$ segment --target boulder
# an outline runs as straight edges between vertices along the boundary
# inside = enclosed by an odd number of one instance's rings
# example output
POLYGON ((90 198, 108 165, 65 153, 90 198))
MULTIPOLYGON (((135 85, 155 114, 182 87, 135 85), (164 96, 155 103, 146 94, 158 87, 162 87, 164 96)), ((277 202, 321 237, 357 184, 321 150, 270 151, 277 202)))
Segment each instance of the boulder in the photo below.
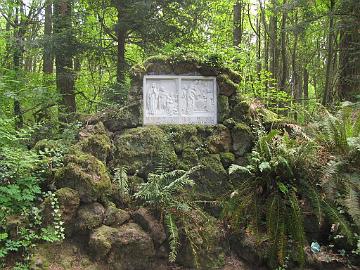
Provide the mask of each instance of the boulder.
POLYGON ((89 243, 89 247, 96 259, 106 260, 111 265, 112 269, 119 270, 135 270, 154 269, 152 264, 155 257, 155 249, 151 237, 147 234, 136 224, 132 223, 128 223, 118 228, 114 228, 103 225, 91 233, 89 243))
POLYGON ((229 77, 229 76, 225 74, 222 74, 217 77, 217 82, 219 86, 219 94, 222 95, 229 97, 235 94, 238 87, 238 84, 234 83, 229 77))
POLYGON ((156 246, 160 246, 166 239, 166 236, 164 228, 162 224, 156 219, 153 216, 148 210, 144 208, 141 208, 131 214, 134 221, 142 227, 145 231, 149 233, 153 240, 156 246))
POLYGON ((177 158, 174 149, 164 131, 158 127, 152 126, 145 127, 141 127, 133 129, 129 129, 115 139, 115 147, 113 155, 112 167, 126 167, 128 170, 128 174, 135 174, 137 171, 140 176, 146 176, 149 172, 154 170, 160 163, 171 169, 175 168, 177 162, 177 158))
POLYGON ((102 162, 90 154, 86 154, 77 150, 66 156, 64 162, 66 164, 55 173, 55 184, 58 188, 67 187, 74 189, 79 193, 80 199, 81 201, 86 203, 93 202, 110 191, 111 187, 111 182, 105 166, 102 162))
POLYGON ((102 225, 104 219, 105 209, 100 203, 94 202, 96 203, 87 204, 79 207, 76 219, 75 228, 79 231, 83 232, 87 232, 102 225))
POLYGON ((221 154, 220 152, 221 163, 223 164, 224 168, 229 168, 235 161, 235 155, 233 153, 229 152, 222 152, 221 154))
POLYGON ((128 212, 124 210, 117 208, 113 206, 109 206, 106 210, 103 223, 106 225, 111 226, 119 226, 123 224, 129 220, 130 218, 130 216, 128 212))
POLYGON ((187 222, 187 232, 188 236, 186 235, 184 230, 181 230, 180 239, 181 245, 177 257, 176 262, 181 265, 193 269, 201 269, 205 270, 210 269, 221 269, 224 265, 225 254, 224 253, 222 237, 222 232, 220 228, 220 224, 216 221, 216 219, 199 210, 194 210, 190 213, 188 213, 187 222), (191 243, 189 240, 190 237, 191 243))
POLYGON ((89 136, 81 140, 80 141, 77 145, 83 152, 91 154, 104 163, 106 163, 108 157, 110 153, 111 147, 111 141, 109 137, 105 134, 95 134, 90 136, 89 136))
MULTIPOLYGON (((219 154, 214 154, 212 155, 208 155, 200 159, 201 168, 193 172, 189 177, 195 181, 194 192, 197 199, 204 200, 215 200, 219 198, 223 194, 227 192, 230 188, 226 170, 224 168, 221 162, 219 154)), ((216 211, 215 212, 211 210, 212 213, 219 212, 220 209, 215 207, 216 211)))
POLYGON ((208 144, 209 152, 215 154, 217 154, 221 152, 228 152, 231 148, 232 139, 231 136, 230 131, 226 126, 222 125, 217 125, 214 130, 212 135, 210 136, 208 140, 208 144))
POLYGON ((228 97, 223 95, 219 95, 218 98, 218 106, 219 110, 218 114, 219 116, 219 120, 221 123, 230 117, 230 110, 229 103, 229 99, 228 97))
POLYGON ((110 108, 88 119, 88 123, 93 124, 97 123, 101 121, 104 125, 109 131, 114 132, 121 131, 127 128, 133 128, 139 126, 141 123, 141 105, 137 101, 120 108, 114 107, 116 108, 110 108))
MULTIPOLYGON (((55 192, 55 195, 58 200, 58 202, 61 214, 61 218, 64 223, 65 231, 66 234, 69 235, 72 233, 73 229, 74 220, 76 216, 77 210, 80 204, 80 198, 78 192, 70 188, 61 188, 55 192)), ((52 217, 53 210, 51 206, 50 198, 46 198, 43 204, 44 213, 43 218, 44 225, 50 225, 53 221, 53 215, 52 217)))
POLYGON ((233 144, 233 152, 238 156, 243 156, 251 150, 254 143, 254 137, 251 131, 250 127, 242 123, 237 123, 233 129, 231 131, 232 140, 233 144))

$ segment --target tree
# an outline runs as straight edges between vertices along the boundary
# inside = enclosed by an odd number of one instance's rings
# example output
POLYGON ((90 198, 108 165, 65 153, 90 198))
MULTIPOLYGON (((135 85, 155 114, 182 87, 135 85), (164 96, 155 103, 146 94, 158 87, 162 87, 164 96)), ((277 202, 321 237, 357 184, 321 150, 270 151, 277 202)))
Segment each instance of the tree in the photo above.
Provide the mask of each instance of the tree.
POLYGON ((360 57, 359 53, 360 49, 360 33, 358 30, 360 26, 360 2, 355 0, 345 0, 340 8, 341 19, 340 26, 340 66, 339 83, 338 87, 339 95, 342 100, 356 100, 356 95, 360 95, 360 57))
POLYGON ((66 114, 72 114, 76 112, 75 89, 74 85, 75 81, 73 69, 73 58, 76 47, 72 26, 72 0, 57 0, 54 4, 54 28, 55 42, 54 46, 55 50, 56 76, 56 84, 61 97, 60 108, 60 112, 59 116, 61 121, 69 121, 66 114))

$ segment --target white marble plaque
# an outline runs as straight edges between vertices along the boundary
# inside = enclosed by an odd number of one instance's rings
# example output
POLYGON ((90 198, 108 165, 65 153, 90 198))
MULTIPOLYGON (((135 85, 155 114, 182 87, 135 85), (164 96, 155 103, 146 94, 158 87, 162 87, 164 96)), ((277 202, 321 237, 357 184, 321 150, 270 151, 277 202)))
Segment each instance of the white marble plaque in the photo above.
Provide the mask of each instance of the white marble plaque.
POLYGON ((152 75, 148 75, 144 77, 143 87, 144 125, 163 124, 196 124, 213 125, 217 124, 217 86, 215 77, 191 76, 174 76, 152 75))

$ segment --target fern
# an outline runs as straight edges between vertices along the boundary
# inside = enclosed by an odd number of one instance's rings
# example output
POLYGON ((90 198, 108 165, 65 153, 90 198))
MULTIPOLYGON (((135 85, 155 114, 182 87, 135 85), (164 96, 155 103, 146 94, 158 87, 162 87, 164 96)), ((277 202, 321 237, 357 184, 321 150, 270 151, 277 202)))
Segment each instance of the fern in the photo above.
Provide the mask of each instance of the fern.
POLYGON ((125 167, 121 167, 119 168, 115 168, 114 180, 117 185, 119 189, 119 192, 121 196, 124 196, 129 194, 129 186, 128 181, 127 170, 125 167))
POLYGON ((169 248, 170 246, 169 261, 171 262, 175 262, 178 250, 179 244, 179 235, 178 228, 176 224, 174 216, 170 213, 166 213, 165 216, 165 223, 167 228, 169 232, 169 248))
POLYGON ((353 233, 350 226, 349 222, 340 214, 340 212, 327 201, 323 200, 322 202, 324 211, 326 212, 328 217, 330 218, 332 222, 337 223, 339 224, 339 228, 341 233, 346 237, 348 243, 351 245, 353 241, 353 233))

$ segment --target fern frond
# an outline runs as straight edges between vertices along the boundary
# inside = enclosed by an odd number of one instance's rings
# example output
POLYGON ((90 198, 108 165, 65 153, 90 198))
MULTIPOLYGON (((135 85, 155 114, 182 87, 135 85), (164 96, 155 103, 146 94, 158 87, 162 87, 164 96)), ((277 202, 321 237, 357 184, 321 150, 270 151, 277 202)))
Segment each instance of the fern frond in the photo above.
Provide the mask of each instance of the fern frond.
POLYGON ((304 180, 300 180, 301 188, 301 194, 303 194, 310 203, 311 207, 312 205, 313 212, 317 218, 318 224, 320 225, 322 220, 322 216, 323 212, 321 203, 323 202, 319 193, 309 182, 304 180))
POLYGON ((302 266, 304 265, 305 261, 304 244, 305 246, 305 234, 304 229, 302 212, 299 203, 296 193, 293 191, 289 193, 290 209, 290 216, 291 218, 289 219, 290 223, 288 227, 290 231, 289 231, 291 235, 293 238, 295 245, 296 259, 300 264, 302 266))
POLYGON ((171 262, 175 262, 178 250, 179 244, 179 233, 178 228, 176 224, 174 216, 170 213, 166 213, 165 216, 165 224, 169 232, 169 248, 170 246, 169 261, 171 262))
POLYGON ((340 214, 338 210, 333 207, 330 203, 325 200, 322 201, 324 211, 325 211, 332 222, 337 223, 339 224, 339 228, 341 233, 345 236, 349 244, 352 244, 353 240, 353 233, 351 229, 351 227, 348 221, 340 214))
POLYGON ((360 197, 359 192, 352 187, 349 187, 348 193, 343 201, 344 205, 347 209, 347 211, 357 226, 360 228, 360 197))

